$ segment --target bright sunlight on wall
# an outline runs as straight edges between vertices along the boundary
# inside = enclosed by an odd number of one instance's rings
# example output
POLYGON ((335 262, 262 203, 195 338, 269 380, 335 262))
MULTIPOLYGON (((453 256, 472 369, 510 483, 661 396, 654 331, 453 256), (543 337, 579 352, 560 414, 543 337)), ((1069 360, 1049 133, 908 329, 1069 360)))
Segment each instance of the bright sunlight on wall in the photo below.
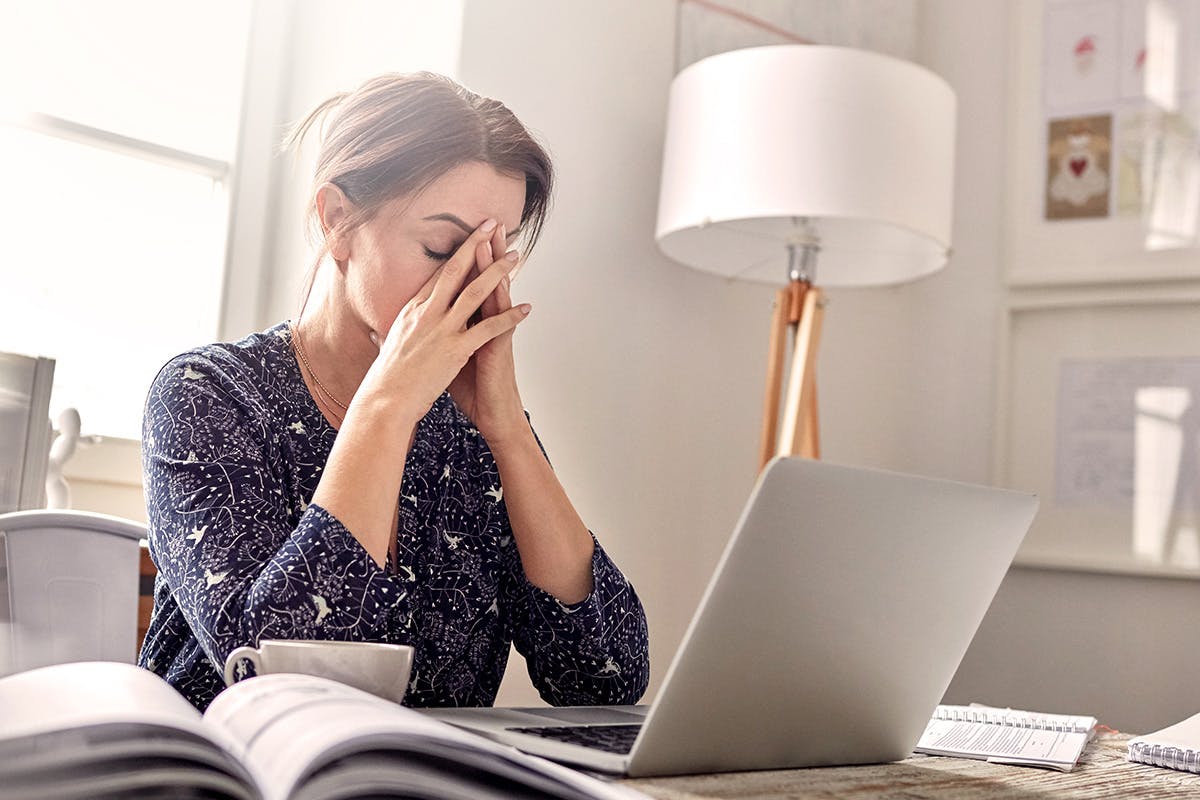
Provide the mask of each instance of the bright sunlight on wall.
POLYGON ((223 0, 181 5, 142 0, 43 0, 8 5, 0 38, 0 68, 7 77, 0 90, 0 170, 7 180, 0 204, 7 234, 5 260, 0 269, 0 349, 57 359, 52 412, 71 405, 80 409, 85 433, 138 439, 143 400, 157 368, 175 353, 216 338, 221 311, 231 172, 240 120, 251 4, 242 0, 223 0))

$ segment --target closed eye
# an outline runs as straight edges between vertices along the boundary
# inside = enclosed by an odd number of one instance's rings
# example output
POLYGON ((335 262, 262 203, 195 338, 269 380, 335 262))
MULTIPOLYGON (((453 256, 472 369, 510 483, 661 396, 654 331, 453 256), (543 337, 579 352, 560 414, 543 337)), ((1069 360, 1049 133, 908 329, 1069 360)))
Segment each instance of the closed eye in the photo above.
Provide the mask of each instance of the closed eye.
POLYGON ((442 253, 436 252, 427 247, 423 247, 426 256, 432 260, 441 261, 445 261, 450 257, 451 253, 442 253))

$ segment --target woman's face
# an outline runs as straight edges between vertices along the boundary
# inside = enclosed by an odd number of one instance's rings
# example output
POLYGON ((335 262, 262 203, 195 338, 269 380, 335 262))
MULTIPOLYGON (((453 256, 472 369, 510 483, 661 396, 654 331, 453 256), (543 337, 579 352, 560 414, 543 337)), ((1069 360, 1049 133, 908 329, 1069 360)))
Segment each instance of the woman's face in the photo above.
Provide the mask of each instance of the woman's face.
POLYGON ((478 226, 491 217, 504 226, 509 247, 517 235, 525 200, 525 178, 501 173, 485 163, 471 162, 450 170, 417 196, 396 198, 385 205, 374 219, 355 230, 348 245, 346 279, 347 298, 354 312, 369 328, 385 336, 399 312, 478 226))

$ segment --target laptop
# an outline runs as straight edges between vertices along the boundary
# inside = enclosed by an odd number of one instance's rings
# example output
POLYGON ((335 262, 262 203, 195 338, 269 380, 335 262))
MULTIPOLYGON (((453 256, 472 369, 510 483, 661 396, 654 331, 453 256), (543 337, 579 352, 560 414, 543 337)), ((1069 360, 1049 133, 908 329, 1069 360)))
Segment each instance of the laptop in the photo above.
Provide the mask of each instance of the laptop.
POLYGON ((888 762, 909 756, 953 676, 1034 517, 1039 500, 1031 494, 790 457, 774 459, 760 475, 654 701, 650 706, 535 708, 434 709, 423 713, 537 755, 596 771, 635 777, 888 762))

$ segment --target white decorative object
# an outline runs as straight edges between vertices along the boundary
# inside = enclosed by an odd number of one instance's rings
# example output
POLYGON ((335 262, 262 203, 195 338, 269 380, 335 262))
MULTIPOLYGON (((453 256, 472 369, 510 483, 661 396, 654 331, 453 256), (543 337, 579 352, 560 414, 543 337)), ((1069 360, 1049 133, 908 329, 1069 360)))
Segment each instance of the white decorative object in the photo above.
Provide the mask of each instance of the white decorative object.
POLYGON ((63 474, 64 465, 74 454, 80 439, 81 421, 79 413, 76 408, 67 408, 60 413, 55 423, 55 436, 50 448, 46 478, 46 488, 47 508, 56 509, 67 509, 71 507, 71 497, 70 488, 63 474))

